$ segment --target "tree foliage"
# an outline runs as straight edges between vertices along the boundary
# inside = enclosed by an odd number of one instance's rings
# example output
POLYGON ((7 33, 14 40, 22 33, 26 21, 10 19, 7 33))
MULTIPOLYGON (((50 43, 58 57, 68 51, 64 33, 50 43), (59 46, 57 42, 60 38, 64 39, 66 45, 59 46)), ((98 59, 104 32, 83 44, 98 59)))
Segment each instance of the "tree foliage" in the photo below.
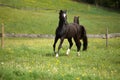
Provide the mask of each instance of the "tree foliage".
POLYGON ((92 4, 95 4, 97 6, 101 6, 111 8, 119 9, 120 7, 120 0, 75 0, 77 1, 84 2, 92 4))

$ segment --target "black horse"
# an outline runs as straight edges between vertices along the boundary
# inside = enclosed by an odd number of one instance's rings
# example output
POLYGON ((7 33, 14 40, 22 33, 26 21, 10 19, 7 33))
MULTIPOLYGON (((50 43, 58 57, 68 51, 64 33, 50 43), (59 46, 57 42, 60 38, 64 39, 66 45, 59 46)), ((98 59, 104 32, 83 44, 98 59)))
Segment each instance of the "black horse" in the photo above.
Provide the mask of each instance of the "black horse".
POLYGON ((80 27, 80 39, 82 39, 83 43, 83 51, 87 50, 88 42, 86 31, 85 27, 84 26, 79 24, 79 23, 79 16, 74 16, 74 21, 73 22, 78 24, 80 27))
POLYGON ((56 34, 53 46, 53 49, 56 55, 57 58, 59 55, 59 50, 61 49, 63 41, 65 40, 63 39, 68 39, 69 45, 70 45, 66 53, 68 56, 70 52, 70 50, 73 44, 72 39, 73 38, 76 44, 77 48, 77 53, 78 57, 80 54, 79 53, 81 45, 80 38, 81 33, 80 30, 81 32, 80 27, 77 23, 73 23, 69 24, 67 21, 67 18, 66 11, 60 10, 59 15, 59 22, 58 26, 56 30, 56 34), (58 40, 59 39, 60 39, 60 43, 58 47, 58 51, 56 53, 55 50, 56 44, 58 40))

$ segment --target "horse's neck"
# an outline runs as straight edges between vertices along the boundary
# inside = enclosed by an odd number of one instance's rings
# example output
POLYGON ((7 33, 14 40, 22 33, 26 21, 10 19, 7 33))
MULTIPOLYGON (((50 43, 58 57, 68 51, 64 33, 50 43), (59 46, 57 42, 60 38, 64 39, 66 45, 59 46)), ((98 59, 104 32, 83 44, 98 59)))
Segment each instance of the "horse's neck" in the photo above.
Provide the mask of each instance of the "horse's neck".
POLYGON ((74 18, 74 23, 75 23, 79 24, 79 20, 75 20, 74 18))
POLYGON ((61 27, 62 29, 63 25, 65 25, 69 23, 66 21, 61 21, 60 19, 58 27, 61 27))
POLYGON ((79 24, 79 23, 78 19, 75 23, 79 24))
POLYGON ((79 24, 79 20, 77 20, 77 24, 79 24))

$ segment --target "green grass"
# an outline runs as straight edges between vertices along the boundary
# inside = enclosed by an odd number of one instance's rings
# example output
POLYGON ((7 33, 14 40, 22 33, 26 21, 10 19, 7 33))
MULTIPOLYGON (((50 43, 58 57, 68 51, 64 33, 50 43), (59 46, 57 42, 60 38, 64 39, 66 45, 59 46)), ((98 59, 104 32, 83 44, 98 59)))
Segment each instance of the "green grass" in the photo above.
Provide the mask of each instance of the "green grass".
MULTIPOLYGON (((120 44, 120 38, 109 39, 109 45, 107 49, 105 46, 105 39, 89 39, 89 46, 87 51, 85 52, 81 51, 81 56, 79 57, 76 56, 76 46, 74 45, 71 51, 70 56, 66 56, 65 53, 67 49, 68 45, 67 41, 65 41, 61 50, 60 51, 60 56, 59 58, 55 58, 52 47, 54 39, 38 39, 25 38, 27 39, 19 38, 5 38, 5 47, 3 50, 0 46, 0 80, 119 80, 120 78, 120 44)), ((3 22, 5 25, 5 33, 32 33, 39 34, 54 34, 56 28, 58 24, 58 14, 60 9, 67 9, 68 19, 69 22, 73 22, 73 17, 76 15, 80 16, 80 23, 84 25, 87 29, 87 33, 97 34, 101 33, 105 33, 106 27, 108 27, 110 33, 116 32, 120 32, 120 26, 119 28, 120 22, 120 14, 116 12, 103 9, 90 5, 82 3, 73 2, 72 0, 51 0, 53 1, 45 0, 0 0, 0 4, 8 5, 6 6, 0 6, 0 24, 3 22), (52 9, 50 10, 45 10, 47 9, 52 9)), ((0 31, 1 33, 1 29, 0 27, 0 31)))
MULTIPOLYGON (((53 28, 56 28, 51 26, 55 25, 54 26, 56 25, 51 23, 53 22, 57 22, 56 23, 58 22, 54 20, 56 19, 52 20, 49 19, 56 17, 55 16, 53 17, 49 15, 48 12, 44 11, 44 12, 48 14, 45 14, 42 12, 38 12, 24 11, 16 10, 18 9, 14 10, 9 8, 7 8, 8 10, 6 11, 12 12, 13 12, 6 16, 4 16, 5 30, 6 33, 36 33, 40 34, 39 33, 43 34, 48 33, 49 35, 52 31, 52 33, 56 30, 53 28)), ((58 14, 52 13, 52 15, 56 15, 58 14)), ((2 9, 4 9, 3 7, 2 9)), ((6 13, 8 12, 4 12, 6 13)), ((4 13, 3 15, 5 15, 4 13)))
MULTIPOLYGON (((53 0, 52 1, 46 0, 13 0, 15 1, 7 0, 0 0, 0 4, 2 4, 10 6, 11 7, 0 6, 0 23, 2 23, 2 21, 5 25, 5 32, 8 33, 26 33, 45 34, 54 34, 55 32, 55 30, 58 24, 58 14, 60 9, 66 9, 68 10, 67 15, 68 13, 68 22, 73 22, 73 18, 75 15, 80 16, 80 23, 86 27, 87 31, 87 33, 97 34, 101 33, 105 33, 107 31, 105 31, 107 27, 109 28, 109 32, 111 33, 120 32, 120 26, 119 28, 120 22, 120 14, 116 12, 107 10, 101 8, 86 4, 82 3, 75 2, 70 0, 57 0, 59 1, 53 0), (51 10, 45 10, 47 9, 53 9, 51 10)), ((0 30, 1 32, 1 27, 0 30)))
POLYGON ((0 48, 0 80, 119 80, 120 78, 120 53, 120 45, 119 47, 120 42, 120 38, 109 39, 109 45, 107 49, 105 46, 105 39, 89 39, 89 46, 87 51, 85 52, 81 51, 81 55, 80 57, 76 56, 76 48, 75 43, 71 51, 70 56, 66 56, 65 53, 67 49, 68 45, 67 41, 65 40, 64 44, 63 42, 63 47, 60 52, 60 56, 57 58, 56 59, 54 54, 53 56, 52 43, 53 45, 53 39, 31 39, 15 38, 17 39, 10 38, 6 38, 5 41, 5 48, 3 49, 0 48))

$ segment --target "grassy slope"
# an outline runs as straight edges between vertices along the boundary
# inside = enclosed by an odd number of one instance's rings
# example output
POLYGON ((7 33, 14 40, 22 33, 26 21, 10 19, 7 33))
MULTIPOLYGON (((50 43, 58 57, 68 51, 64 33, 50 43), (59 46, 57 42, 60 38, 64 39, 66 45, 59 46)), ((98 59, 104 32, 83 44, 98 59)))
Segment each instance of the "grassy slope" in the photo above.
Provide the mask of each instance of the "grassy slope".
MULTIPOLYGON (((120 48, 119 43, 120 45, 120 40, 119 38, 113 39, 109 39, 109 47, 107 50, 105 47, 105 40, 103 39, 89 39, 89 47, 87 52, 81 52, 81 57, 77 57, 76 54, 76 48, 77 47, 73 46, 71 53, 69 57, 65 56, 65 52, 67 48, 68 45, 65 40, 63 47, 60 52, 60 56, 57 60, 54 56, 53 58, 53 53, 52 49, 53 39, 19 39, 9 39, 5 38, 5 48, 3 49, 0 48, 0 80, 14 80, 12 79, 19 80, 54 80, 58 79, 63 80, 112 80, 118 80, 120 79, 119 74, 120 76, 120 48)), ((4 21, 5 25, 5 31, 8 33, 37 33, 54 34, 55 29, 58 22, 58 11, 56 11, 56 10, 63 9, 67 9, 68 11, 68 18, 69 22, 72 22, 74 14, 75 15, 79 15, 80 17, 81 23, 86 26, 88 34, 89 33, 104 33, 105 31, 104 27, 108 26, 110 28, 110 32, 119 32, 120 28, 118 25, 120 25, 119 18, 120 14, 113 12, 103 10, 99 8, 97 8, 93 6, 87 6, 86 4, 78 3, 67 0, 58 0, 56 3, 56 0, 51 0, 56 4, 54 5, 49 5, 54 3, 48 0, 38 0, 43 2, 36 2, 37 0, 0 0, 0 3, 2 3, 17 7, 19 9, 15 9, 7 7, 0 7, 0 23, 4 21), (44 9, 49 8, 56 9, 54 10, 37 10, 32 8, 37 8, 44 9), (27 6, 27 11, 26 8, 23 8, 27 6), (61 3, 64 2, 65 4, 61 3), (42 23, 47 22, 44 24, 42 23)))
POLYGON ((119 19, 120 21, 120 14, 115 12, 108 11, 89 5, 81 3, 74 2, 69 0, 57 0, 59 1, 54 0, 50 1, 42 0, 13 0, 15 1, 7 0, 1 0, 0 3, 3 4, 8 5, 12 7, 16 7, 18 9, 2 6, 0 8, 0 23, 3 22, 5 23, 5 29, 6 33, 32 33, 49 34, 54 34, 56 27, 58 23, 58 11, 61 9, 67 9, 68 11, 68 20, 69 22, 73 22, 73 16, 77 15, 80 16, 80 23, 86 26, 87 32, 90 33, 105 33, 106 26, 107 27, 109 27, 109 31, 112 32, 119 32, 120 28, 119 26, 120 24, 119 19), (52 10, 43 10, 45 9, 54 9, 52 10))
POLYGON ((120 38, 113 39, 109 39, 109 46, 106 50, 105 45, 105 40, 103 39, 89 39, 89 47, 87 52, 81 52, 81 56, 79 57, 76 56, 76 47, 75 45, 73 46, 69 57, 65 55, 65 51, 67 50, 68 43, 67 45, 66 40, 64 44, 63 42, 63 47, 60 52, 60 56, 59 58, 55 58, 53 55, 52 47, 51 46, 53 42, 53 39, 20 39, 16 38, 18 39, 7 39, 5 40, 6 44, 5 48, 3 49, 0 48, 0 80, 14 80, 12 79, 19 80, 65 80, 119 80, 120 78, 120 48, 119 46, 120 42, 120 38))

